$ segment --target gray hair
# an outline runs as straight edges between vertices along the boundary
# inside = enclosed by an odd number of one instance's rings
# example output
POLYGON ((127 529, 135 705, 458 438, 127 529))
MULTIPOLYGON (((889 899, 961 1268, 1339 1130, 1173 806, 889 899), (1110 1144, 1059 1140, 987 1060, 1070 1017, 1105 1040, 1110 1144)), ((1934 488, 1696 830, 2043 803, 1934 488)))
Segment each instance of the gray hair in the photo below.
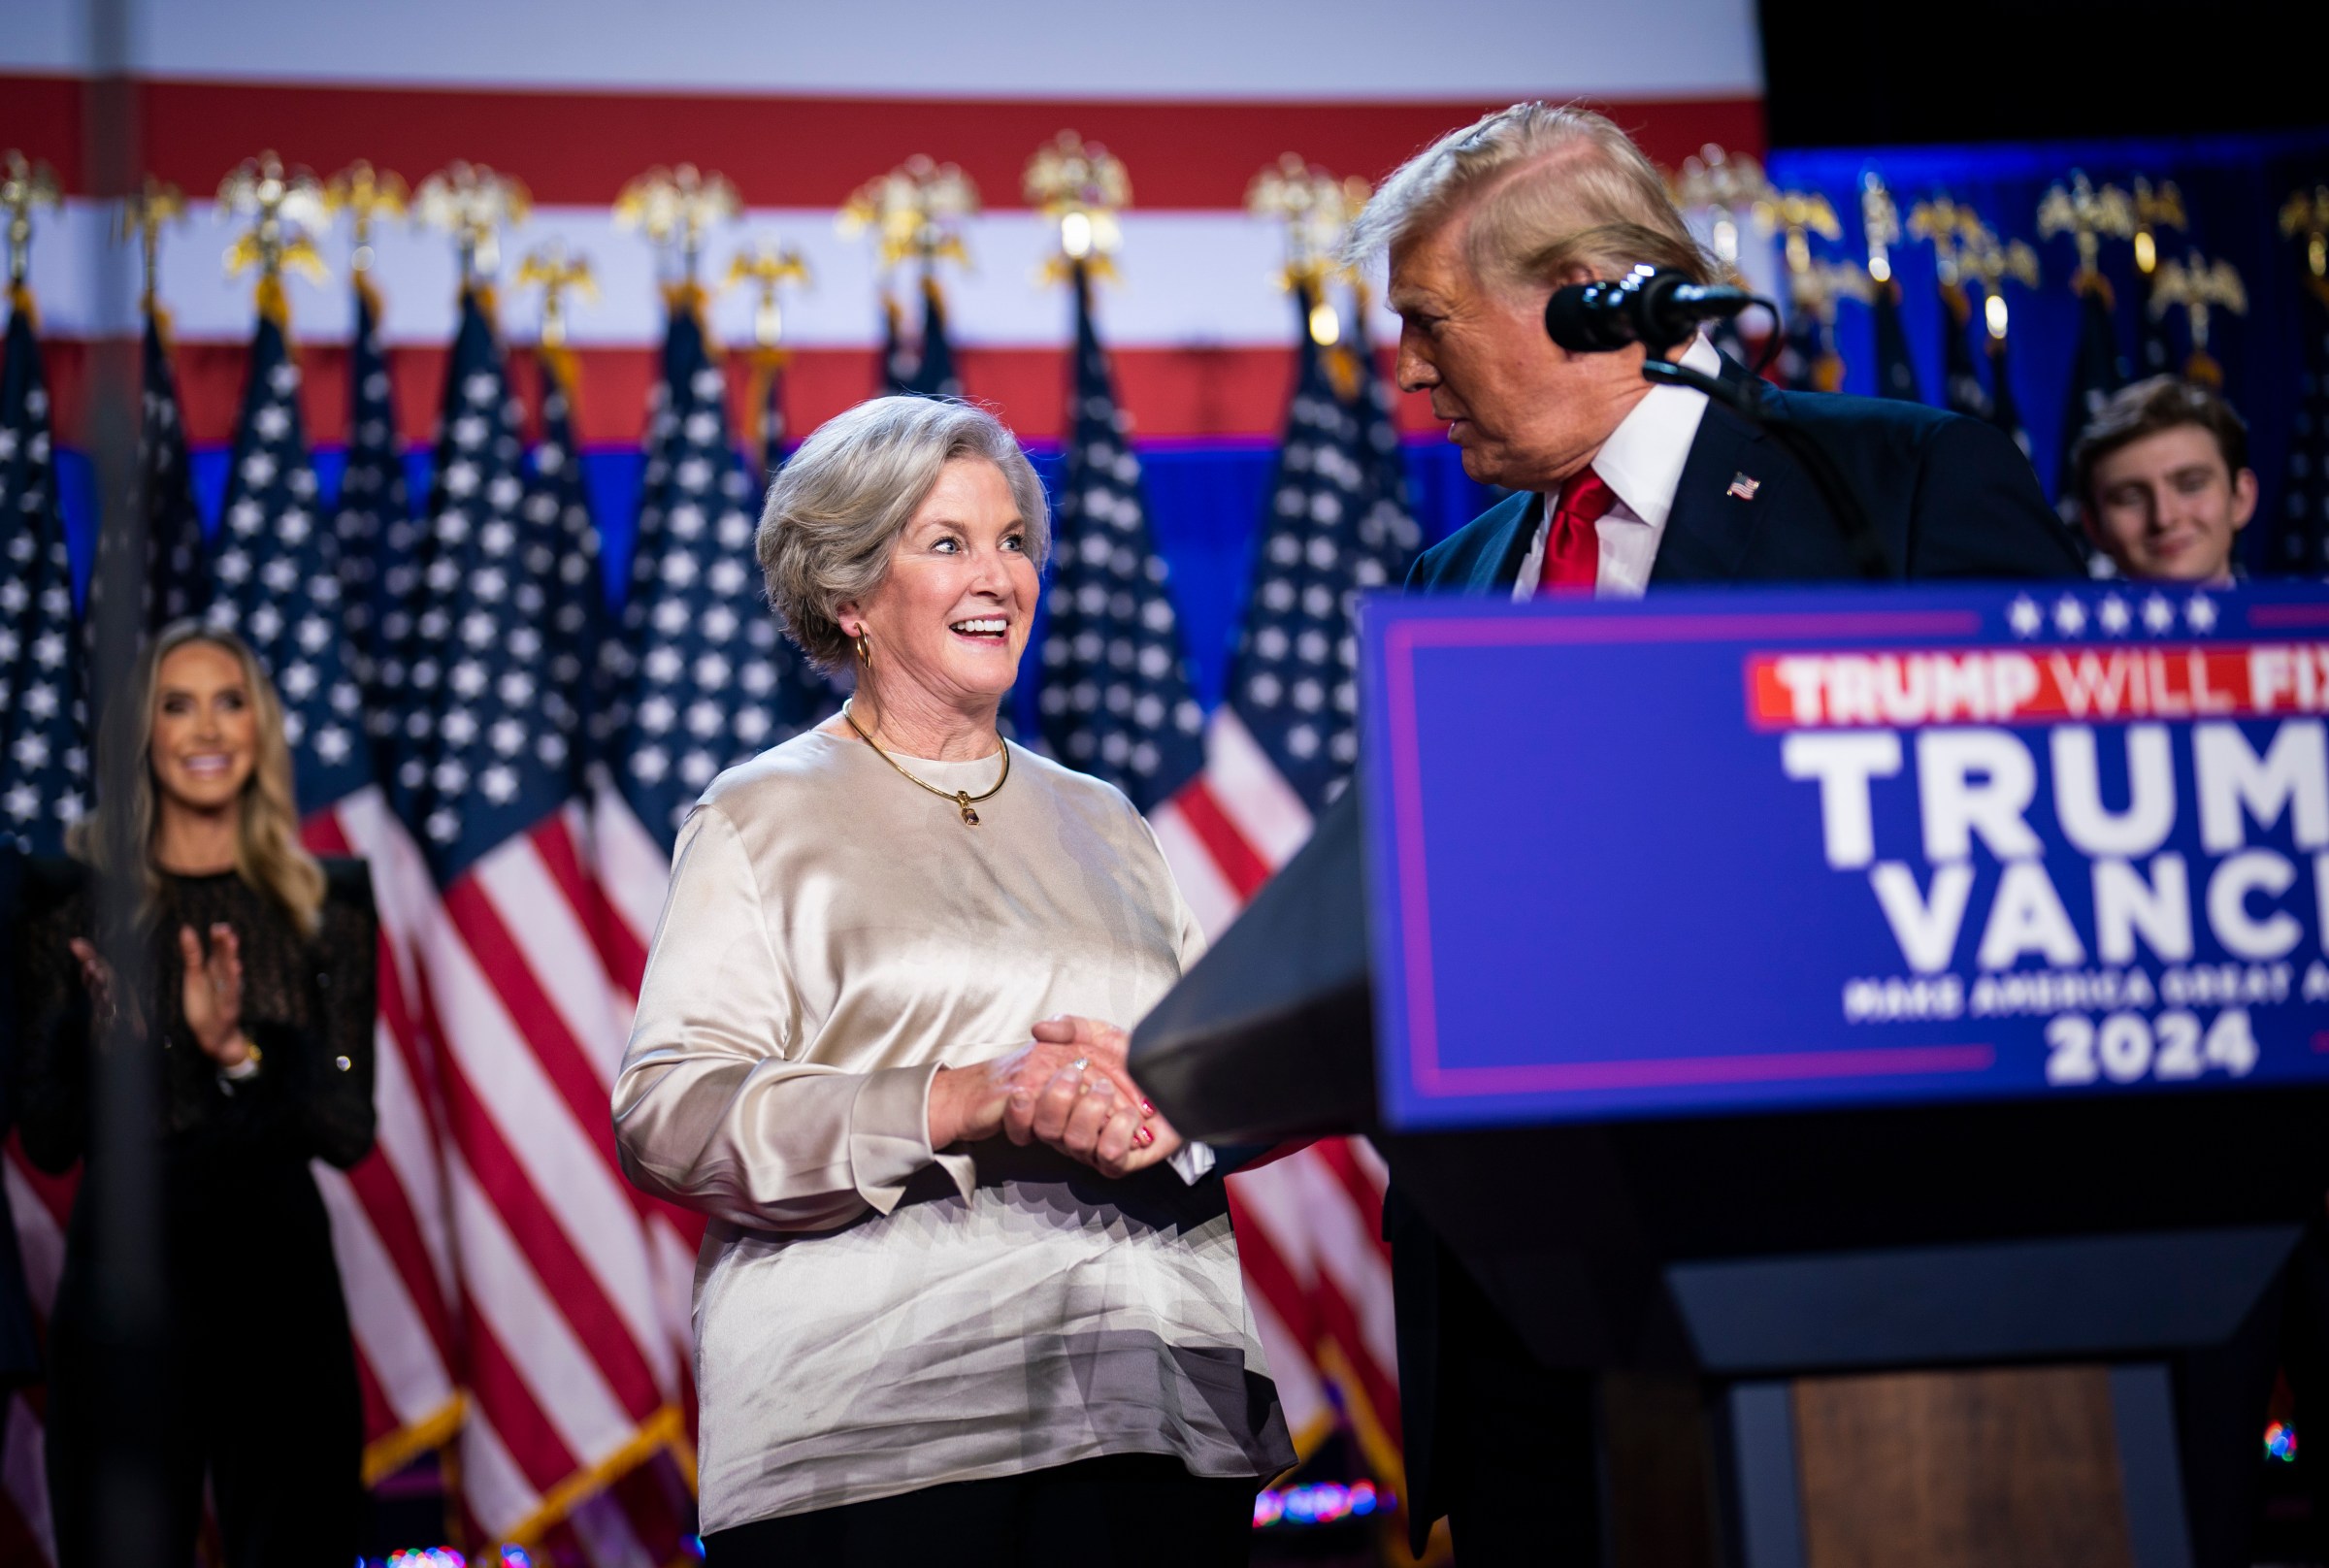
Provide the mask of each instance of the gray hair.
POLYGON ((840 604, 870 598, 886 575, 895 542, 935 484, 945 464, 961 459, 984 459, 1000 471, 1026 526, 1028 552, 1039 574, 1051 550, 1048 505, 1040 481, 1012 433, 987 410, 957 400, 889 395, 867 401, 826 422, 807 438, 769 486, 755 543, 770 603, 790 637, 817 668, 833 673, 847 666, 853 649, 836 619, 840 604))
POLYGON ((1477 277, 1507 288, 1553 282, 1579 266, 1607 278, 1642 263, 1682 272, 1696 281, 1713 281, 1722 271, 1691 235, 1659 172, 1626 134, 1608 118, 1587 110, 1533 101, 1514 105, 1442 137, 1388 177, 1349 231, 1343 256, 1353 264, 1407 244, 1466 209, 1477 214, 1466 235, 1468 258, 1477 277))

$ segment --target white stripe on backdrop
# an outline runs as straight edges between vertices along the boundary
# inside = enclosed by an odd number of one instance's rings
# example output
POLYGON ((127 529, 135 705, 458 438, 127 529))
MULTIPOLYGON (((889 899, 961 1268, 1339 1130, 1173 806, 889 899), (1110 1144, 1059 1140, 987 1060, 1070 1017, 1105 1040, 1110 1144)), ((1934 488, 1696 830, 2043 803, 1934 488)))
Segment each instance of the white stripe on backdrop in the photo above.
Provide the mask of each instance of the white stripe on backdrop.
MULTIPOLYGON (((953 0, 888 0, 878 5, 810 7, 755 0, 663 0, 649 19, 622 0, 476 4, 475 0, 402 0, 389 26, 370 9, 289 0, 130 0, 130 69, 160 78, 538 87, 690 88, 769 94, 1016 98, 1099 97, 1299 100, 1503 98, 1545 92, 1699 97, 1760 92, 1762 77, 1753 0, 1444 0, 1426 8, 1405 0, 1341 0, 1331 13, 1234 0, 1182 0, 1170 7, 1093 6, 1086 0, 1015 0, 968 24, 953 0)), ((89 43, 75 0, 16 0, 0 42, 0 68, 51 72, 84 70, 89 43)))
MULTIPOLYGON (((1281 227, 1237 212, 1127 212, 1119 281, 1099 288, 1099 308, 1112 345, 1284 345, 1295 328, 1278 275, 1284 261, 1281 227)), ((766 240, 800 249, 810 271, 811 286, 783 295, 785 339, 794 347, 870 346, 880 334, 876 267, 869 240, 838 233, 832 210, 748 210, 738 224, 718 228, 705 244, 705 281, 718 283, 732 255, 766 240)), ((963 226, 972 268, 942 267, 952 337, 965 346, 1055 346, 1067 339, 1070 306, 1065 291, 1037 277, 1057 239, 1037 213, 1023 211, 983 213, 963 226)), ((660 343, 665 320, 652 247, 640 234, 618 228, 607 207, 542 207, 502 237, 506 278, 529 249, 554 238, 590 258, 598 296, 569 299, 569 332, 575 346, 660 343)), ((139 330, 133 299, 107 306, 89 259, 110 233, 111 215, 103 203, 76 197, 44 228, 32 251, 30 278, 48 338, 123 337, 139 330)), ((250 281, 228 278, 220 260, 241 229, 204 203, 163 236, 156 288, 180 341, 247 341, 251 328, 250 281)), ((459 279, 454 246, 443 234, 386 227, 374 236, 374 279, 384 300, 383 339, 390 345, 443 345, 457 330, 459 279)), ((294 275, 287 279, 295 337, 304 342, 344 342, 353 331, 353 301, 346 284, 349 240, 343 229, 318 242, 330 278, 319 283, 294 275)), ((716 296, 708 322, 722 343, 751 342, 753 303, 748 289, 716 296)), ((535 291, 505 287, 500 315, 510 342, 529 342, 539 333, 539 301, 535 291)), ((1395 319, 1378 310, 1377 341, 1395 335, 1395 319)))

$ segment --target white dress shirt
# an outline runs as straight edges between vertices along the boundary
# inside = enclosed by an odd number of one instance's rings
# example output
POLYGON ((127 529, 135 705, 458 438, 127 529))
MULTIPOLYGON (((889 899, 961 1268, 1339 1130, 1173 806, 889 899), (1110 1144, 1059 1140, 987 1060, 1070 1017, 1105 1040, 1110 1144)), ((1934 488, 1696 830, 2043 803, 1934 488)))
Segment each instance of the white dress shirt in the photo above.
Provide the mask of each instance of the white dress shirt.
MULTIPOLYGON (((1627 414, 1593 458, 1591 467, 1615 493, 1615 506, 1596 522, 1598 560, 1594 597, 1632 599, 1644 594, 1685 466, 1704 413, 1706 398, 1696 390, 1657 384, 1627 414)), ((1521 566, 1512 596, 1517 603, 1533 599, 1540 584, 1553 506, 1546 498, 1529 551, 1521 566)), ((1721 373, 1720 352, 1703 335, 1694 339, 1679 363, 1710 376, 1721 373)))

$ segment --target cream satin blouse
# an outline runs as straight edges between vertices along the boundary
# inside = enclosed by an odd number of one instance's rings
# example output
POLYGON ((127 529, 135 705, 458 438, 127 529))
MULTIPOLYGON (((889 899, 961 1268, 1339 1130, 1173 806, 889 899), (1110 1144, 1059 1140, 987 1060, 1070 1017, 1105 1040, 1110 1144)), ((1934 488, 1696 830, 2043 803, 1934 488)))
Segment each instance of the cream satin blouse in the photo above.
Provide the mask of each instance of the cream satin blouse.
MULTIPOLYGON (((712 1217, 697 1268, 694 1312, 702 1530, 1124 1452, 1174 1454, 1197 1476, 1269 1476, 1294 1457, 1245 1300, 1223 1186, 1197 1156, 1115 1183, 1048 1150, 995 1142, 935 1153, 927 1139, 927 1094, 939 1064, 973 1062, 1024 1044, 1033 1022, 1064 1011, 1132 1025, 1176 979, 1203 943, 1146 824, 1115 789, 1013 746, 1009 781, 968 827, 955 806, 902 780, 863 742, 811 731, 717 778, 684 826, 613 1105, 620 1158, 634 1183, 712 1217)), ((977 795, 996 780, 998 760, 954 764, 901 759, 919 778, 977 795)))

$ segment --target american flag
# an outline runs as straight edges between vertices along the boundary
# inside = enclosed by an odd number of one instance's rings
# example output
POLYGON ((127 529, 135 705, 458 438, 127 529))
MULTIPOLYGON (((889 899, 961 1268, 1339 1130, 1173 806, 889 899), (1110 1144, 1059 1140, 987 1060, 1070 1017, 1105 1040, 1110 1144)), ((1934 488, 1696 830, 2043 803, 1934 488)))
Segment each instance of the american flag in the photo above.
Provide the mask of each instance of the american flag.
MULTIPOLYGON (((1206 730, 1204 769, 1151 814, 1181 889, 1210 935, 1219 935, 1243 904, 1308 836, 1317 812, 1346 786, 1356 755, 1356 605, 1361 592, 1400 582, 1421 541, 1408 511, 1388 399, 1363 340, 1333 368, 1308 335, 1315 295, 1303 288, 1295 300, 1301 330, 1297 374, 1255 576, 1226 700, 1206 730)), ((1379 1235, 1385 1169, 1362 1139, 1327 1139, 1229 1181, 1251 1299, 1291 1427, 1305 1454, 1337 1426, 1353 1430, 1375 1471, 1394 1488, 1402 1485, 1389 1254, 1379 1235)))
POLYGON ((1844 366, 1836 347, 1833 318, 1825 311, 1798 298, 1788 320, 1780 361, 1780 376, 1788 390, 1833 392, 1841 389, 1844 366))
POLYGON ((2065 405, 2057 469, 2056 506, 2079 539, 2086 539, 2079 524, 2081 502, 2072 490, 2070 455, 2081 433, 2110 396, 2126 383, 2128 376, 2113 321, 2113 294, 2110 283, 2097 272, 2082 271, 2073 281, 2081 300, 2080 335, 2065 405))
POLYGON ((263 312, 252 343, 249 374, 213 567, 217 591, 208 617, 246 637, 279 687, 296 764, 303 839, 314 853, 367 858, 380 918, 375 1096, 377 1135, 373 1153, 344 1174, 319 1162, 312 1169, 333 1223, 333 1240, 348 1303, 366 1409, 366 1476, 372 1481, 450 1435, 461 1415, 450 1300, 455 1262, 444 1223, 439 1148, 429 1114, 432 1075, 417 1025, 420 992, 411 960, 411 941, 432 916, 417 860, 386 809, 365 735, 352 658, 341 627, 337 539, 320 521, 317 485, 300 416, 300 376, 280 321, 263 312))
POLYGON ((1323 808, 1346 785, 1357 757, 1357 668, 1355 611, 1359 594, 1400 582, 1420 541, 1401 496, 1385 492, 1387 453, 1377 444, 1376 433, 1387 430, 1387 417, 1375 401, 1377 378, 1364 355, 1329 356, 1305 337, 1255 581, 1230 679, 1228 704, 1309 813, 1323 808), (1354 379, 1348 394, 1334 384, 1336 368, 1354 379))
MULTIPOLYGON (((700 292, 686 283, 671 289, 662 376, 650 395, 644 482, 620 634, 601 644, 602 707, 594 717, 593 889, 598 898, 593 931, 626 1030, 668 886, 671 853, 678 823, 716 773, 821 720, 837 704, 837 694, 776 632, 752 557, 754 496, 731 441, 725 379, 705 336, 700 292)), ((648 1222, 658 1284, 676 1343, 688 1343, 694 1259, 702 1222, 634 1193, 648 1222)), ((646 1471, 618 1488, 618 1502, 634 1516, 656 1503, 646 1471)), ((607 1517, 599 1509, 576 1518, 577 1529, 607 1517)))
MULTIPOLYGON (((66 831, 81 815, 88 785, 86 732, 70 572, 51 453, 49 401, 28 289, 11 289, 4 360, 0 360, 0 759, 5 759, 5 784, 0 786, 0 853, 59 854, 66 831)), ((0 1438, 0 1557, 54 1560, 46 1491, 41 1390, 31 1388, 8 1396, 0 1438)), ((44 1322, 55 1298, 73 1186, 35 1172, 13 1142, 1 1163, 29 1295, 44 1322)))
POLYGON ((917 347, 909 350, 902 339, 901 313, 885 299, 887 336, 883 352, 884 389, 889 392, 942 397, 959 397, 964 393, 949 334, 943 294, 936 278, 926 269, 919 282, 924 305, 922 333, 917 347))
POLYGON ((1941 284, 1945 406, 1952 410, 1986 422, 1995 416, 1991 399, 1978 373, 1969 336, 1976 314, 1973 296, 1961 282, 1952 281, 1941 284))
POLYGON ((1394 583, 1401 581, 1423 542, 1414 515, 1390 383, 1384 378, 1368 335, 1366 298, 1361 292, 1353 310, 1351 367, 1359 389, 1352 403, 1359 423, 1361 460, 1369 474, 1367 504, 1359 520, 1358 535, 1361 556, 1353 571, 1362 587, 1374 586, 1372 570, 1361 564, 1369 559, 1379 562, 1394 583))
POLYGON ((2298 406, 2292 412, 2280 515, 2272 520, 2273 531, 2266 557, 2269 570, 2280 574, 2316 576, 2329 572, 2329 282, 2308 273, 2302 277, 2301 329, 2303 360, 2298 406))
MULTIPOLYGON (((2179 362, 2174 352, 2168 316, 2179 312, 2168 311, 2154 312, 2152 298, 2157 278, 2157 262, 2166 260, 2163 246, 2154 252, 2154 266, 2149 272, 2138 267, 2138 288, 2141 295, 2137 310, 2137 374, 2143 376, 2175 373, 2179 362)), ((2154 232, 2154 245, 2159 237, 2154 232)))
POLYGON ((598 532, 590 508, 573 419, 577 369, 571 352, 543 347, 536 355, 541 388, 540 436, 532 455, 532 472, 524 503, 524 574, 515 588, 519 610, 545 631, 542 702, 546 718, 567 748, 570 774, 581 784, 587 766, 587 715, 593 704, 595 666, 608 620, 598 532))
MULTIPOLYGON (((211 592, 206 542, 192 485, 182 415, 167 341, 167 325, 159 306, 149 301, 146 310, 137 504, 144 518, 141 625, 149 631, 206 610, 211 592)), ((101 529, 97 563, 91 573, 84 624, 93 637, 103 585, 115 575, 111 564, 126 538, 101 529)))
MULTIPOLYGON (((441 912, 420 931, 419 957, 435 1037, 447 1197, 456 1243, 469 1410, 460 1440, 462 1507, 486 1538, 534 1544, 611 1481, 685 1441, 676 1339, 657 1287, 649 1225, 616 1172, 607 1109, 626 1021, 591 927, 599 901, 586 872, 588 837, 565 736, 543 702, 548 638, 541 619, 556 568, 528 547, 518 411, 482 289, 464 290, 460 328, 450 356, 420 552, 407 703, 390 731, 393 799, 422 850, 441 912)), ((675 1528, 666 1541, 617 1543, 616 1560, 665 1560, 678 1544, 675 1528)))
POLYGON ((876 388, 882 394, 908 392, 915 372, 916 357, 904 335, 902 310, 891 291, 890 281, 885 274, 880 289, 882 315, 882 335, 878 354, 876 388))
POLYGON ((2009 335, 2003 332, 1991 334, 1985 332, 1986 353, 1990 366, 1989 421, 2010 437, 2027 459, 2032 456, 2033 448, 2012 386, 2009 335))
POLYGON ((213 571, 217 593, 207 614, 210 624, 241 633, 272 675, 281 697, 285 733, 297 766, 297 798, 309 811, 330 804, 373 782, 363 733, 363 702, 339 622, 341 600, 336 542, 318 517, 318 485, 305 438, 299 403, 300 375, 279 321, 263 314, 252 344, 243 412, 235 441, 213 571))
POLYGON ((51 444, 49 400, 29 293, 19 286, 12 290, 4 360, 0 365, 0 757, 6 758, 5 786, 0 788, 0 846, 47 856, 62 853, 65 832, 82 815, 89 787, 86 720, 71 573, 51 444))
POLYGON ((378 671, 382 556, 409 556, 413 540, 406 474, 396 435, 398 429, 388 366, 379 339, 380 300, 368 278, 359 274, 354 287, 356 310, 349 363, 349 441, 334 519, 345 628, 359 681, 375 712, 385 708, 378 671))
POLYGON ((1069 409, 1070 441, 1066 453, 1059 503, 1039 704, 1045 740, 1068 764, 1117 786, 1143 811, 1151 808, 1203 770, 1203 716, 1191 684, 1164 565, 1151 538, 1138 458, 1093 319, 1090 278, 1080 261, 1073 269, 1076 337, 1069 409))
POLYGON ((158 307, 148 306, 145 333, 141 451, 141 484, 147 539, 147 624, 153 629, 207 610, 212 592, 205 532, 193 490, 187 441, 164 319, 158 307))
POLYGON ((675 829, 715 774, 818 721, 836 704, 836 693, 777 635, 752 557, 755 496, 731 444, 724 376, 710 355, 693 288, 683 284, 674 294, 661 379, 651 397, 647 459, 621 636, 602 645, 611 688, 606 728, 611 783, 632 816, 661 849, 652 904, 622 903, 641 936, 653 931, 675 829))
MULTIPOLYGON (((594 717, 594 836, 598 881, 607 900, 598 929, 607 969, 635 1002, 650 937, 660 918, 677 825, 716 772, 819 721, 837 705, 838 693, 777 634, 752 557, 753 495, 730 444, 725 378, 709 355, 697 290, 682 284, 672 289, 661 377, 650 394, 644 479, 620 634, 601 644, 602 705, 594 717)), ((678 1248, 668 1262, 674 1293, 684 1300, 693 1258, 678 1248)))
POLYGON ((1920 401, 1921 396, 1913 357, 1900 313, 1900 287, 1896 278, 1888 278, 1873 282, 1870 298, 1874 328, 1874 346, 1878 395, 1908 401, 1920 401))
POLYGON ((754 351, 752 413, 756 424, 749 457, 763 483, 771 479, 783 463, 789 441, 789 432, 784 410, 785 367, 790 355, 782 348, 765 347, 754 351))
MULTIPOLYGON (((526 570, 513 594, 522 614, 546 628, 543 702, 545 719, 569 742, 569 786, 577 800, 586 799, 594 769, 588 721, 601 697, 595 661, 609 623, 599 538, 574 430, 580 369, 571 350, 543 345, 535 351, 541 395, 539 438, 531 455, 522 541, 526 570)), ((675 1443, 647 1463, 626 1472, 543 1537, 537 1557, 541 1561, 590 1563, 599 1568, 654 1568, 676 1559, 693 1520, 689 1449, 675 1443)), ((626 1189, 646 1225, 653 1279, 674 1345, 684 1350, 690 1340, 692 1262, 702 1222, 626 1189)), ((638 945, 629 932, 613 932, 617 917, 606 898, 594 854, 588 855, 575 884, 624 1037, 636 1003, 638 945)), ((694 1419, 692 1381, 682 1354, 678 1401, 684 1418, 694 1419)), ((579 833, 583 825, 570 818, 570 831, 579 833)))

